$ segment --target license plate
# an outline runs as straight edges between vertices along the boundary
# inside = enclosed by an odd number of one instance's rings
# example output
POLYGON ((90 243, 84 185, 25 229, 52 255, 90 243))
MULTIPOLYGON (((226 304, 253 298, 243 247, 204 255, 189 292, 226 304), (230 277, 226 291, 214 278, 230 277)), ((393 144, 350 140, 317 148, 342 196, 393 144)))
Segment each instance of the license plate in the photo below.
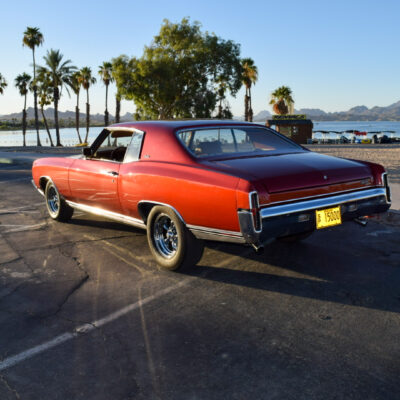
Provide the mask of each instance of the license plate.
POLYGON ((319 229, 333 226, 338 225, 342 223, 341 216, 340 206, 331 208, 327 209, 321 210, 316 210, 316 225, 317 229, 319 229))

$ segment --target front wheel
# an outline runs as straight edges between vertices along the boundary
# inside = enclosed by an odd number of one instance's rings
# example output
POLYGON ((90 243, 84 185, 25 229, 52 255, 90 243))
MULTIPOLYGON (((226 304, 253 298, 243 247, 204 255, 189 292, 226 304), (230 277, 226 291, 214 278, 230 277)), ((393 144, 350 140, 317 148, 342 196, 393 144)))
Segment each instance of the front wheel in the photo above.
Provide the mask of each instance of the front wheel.
POLYGON ((62 222, 66 222, 71 219, 74 211, 65 201, 60 195, 56 187, 52 181, 48 181, 46 186, 45 191, 46 206, 49 214, 52 219, 62 222))
POLYGON ((150 249, 157 263, 164 268, 170 270, 174 270, 183 269, 195 265, 200 259, 203 253, 204 245, 202 241, 196 239, 173 210, 168 207, 162 206, 154 206, 148 216, 147 225, 147 236, 150 249))

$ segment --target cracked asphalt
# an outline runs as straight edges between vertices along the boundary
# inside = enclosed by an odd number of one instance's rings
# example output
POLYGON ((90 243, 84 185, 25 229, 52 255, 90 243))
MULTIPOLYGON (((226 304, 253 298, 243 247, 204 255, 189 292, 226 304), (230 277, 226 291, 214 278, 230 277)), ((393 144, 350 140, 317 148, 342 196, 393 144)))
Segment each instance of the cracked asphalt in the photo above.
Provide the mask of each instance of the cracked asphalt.
POLYGON ((77 212, 69 224, 56 223, 47 216, 43 199, 31 186, 29 168, 24 166, 0 167, 0 399, 93 399, 100 400, 183 399, 400 399, 400 227, 397 223, 371 222, 366 227, 350 222, 337 228, 319 231, 300 244, 271 243, 262 256, 255 255, 250 248, 209 242, 198 266, 183 274, 162 271, 153 261, 143 231, 77 212))

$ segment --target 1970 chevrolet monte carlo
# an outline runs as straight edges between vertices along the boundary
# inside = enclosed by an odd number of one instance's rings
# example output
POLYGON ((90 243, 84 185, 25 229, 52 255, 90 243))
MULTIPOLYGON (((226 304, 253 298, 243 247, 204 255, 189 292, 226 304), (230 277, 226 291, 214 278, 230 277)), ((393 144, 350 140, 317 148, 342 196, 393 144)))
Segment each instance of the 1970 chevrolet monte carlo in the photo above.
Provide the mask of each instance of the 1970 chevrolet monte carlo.
POLYGON ((145 229, 152 254, 161 266, 173 270, 198 263, 203 251, 203 239, 248 244, 259 250, 266 243, 277 238, 291 241, 303 239, 317 229, 339 225, 343 221, 386 211, 390 206, 390 193, 384 168, 378 164, 337 158, 315 153, 293 142, 284 136, 264 126, 244 122, 206 120, 202 121, 150 121, 118 124, 105 128, 89 148, 84 148, 82 156, 62 158, 43 158, 35 161, 32 170, 34 186, 44 195, 50 217, 59 221, 68 221, 77 209, 145 229))

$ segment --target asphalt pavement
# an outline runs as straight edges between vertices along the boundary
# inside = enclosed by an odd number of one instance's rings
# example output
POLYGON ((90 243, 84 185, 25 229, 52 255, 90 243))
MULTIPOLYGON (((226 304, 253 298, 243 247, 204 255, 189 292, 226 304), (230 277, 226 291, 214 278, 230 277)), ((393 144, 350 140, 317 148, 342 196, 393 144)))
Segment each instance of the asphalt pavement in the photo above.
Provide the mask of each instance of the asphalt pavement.
POLYGON ((0 399, 83 399, 87 400, 180 399, 398 399, 400 395, 400 245, 400 227, 397 221, 372 220, 364 227, 353 222, 316 232, 301 244, 272 243, 260 257, 247 247, 208 242, 200 264, 184 274, 162 271, 152 260, 144 231, 77 212, 69 223, 56 223, 47 216, 43 198, 32 188, 29 162, 0 164, 0 399))

